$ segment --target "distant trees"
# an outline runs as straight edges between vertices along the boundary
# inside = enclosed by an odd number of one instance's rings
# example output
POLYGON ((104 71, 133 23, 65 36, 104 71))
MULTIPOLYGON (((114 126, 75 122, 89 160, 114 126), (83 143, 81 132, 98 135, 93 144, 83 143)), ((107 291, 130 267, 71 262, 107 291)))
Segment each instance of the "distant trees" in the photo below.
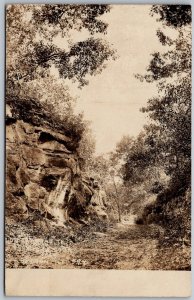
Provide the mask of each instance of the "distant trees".
POLYGON ((136 139, 129 136, 124 136, 116 146, 116 150, 110 154, 110 165, 114 168, 117 181, 116 183, 119 196, 118 198, 121 214, 140 214, 144 205, 149 202, 149 198, 153 199, 154 194, 160 192, 167 179, 162 172, 160 161, 157 161, 153 145, 150 142, 146 130, 143 130, 136 139))
POLYGON ((110 173, 109 174, 110 168, 110 164, 108 158, 107 158, 103 155, 94 155, 90 161, 90 162, 88 166, 88 174, 90 174, 90 176, 95 178, 102 187, 106 186, 107 182, 108 182, 110 173))

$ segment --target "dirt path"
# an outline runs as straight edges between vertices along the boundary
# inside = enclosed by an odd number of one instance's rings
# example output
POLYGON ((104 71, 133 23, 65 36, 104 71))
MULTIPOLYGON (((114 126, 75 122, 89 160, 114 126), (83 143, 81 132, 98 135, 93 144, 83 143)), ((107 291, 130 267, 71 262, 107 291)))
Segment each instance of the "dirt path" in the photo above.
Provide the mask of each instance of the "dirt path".
POLYGON ((190 263, 189 258, 190 253, 184 249, 179 245, 172 245, 159 247, 159 240, 162 236, 162 232, 161 227, 142 225, 116 224, 118 225, 107 229, 106 233, 98 232, 94 232, 80 242, 76 241, 69 244, 65 241, 59 240, 59 244, 53 239, 54 243, 47 243, 47 241, 40 238, 30 237, 18 237, 18 243, 15 239, 13 243, 7 243, 7 268, 32 268, 71 269, 75 268, 96 269, 121 269, 136 270, 187 269, 190 263))
POLYGON ((158 229, 152 227, 136 225, 121 225, 117 227, 110 229, 105 233, 96 232, 94 240, 89 243, 87 240, 80 243, 72 248, 72 256, 70 260, 74 268, 101 269, 150 269, 153 256, 156 256, 157 238, 159 233, 158 229))

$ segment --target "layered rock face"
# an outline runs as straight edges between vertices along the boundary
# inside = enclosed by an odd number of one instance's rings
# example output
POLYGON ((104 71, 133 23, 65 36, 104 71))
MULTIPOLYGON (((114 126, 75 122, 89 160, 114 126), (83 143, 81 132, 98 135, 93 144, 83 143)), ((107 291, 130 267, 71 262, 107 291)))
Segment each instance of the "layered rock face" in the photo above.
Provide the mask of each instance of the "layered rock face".
POLYGON ((62 224, 70 218, 79 219, 87 215, 87 208, 93 195, 93 191, 86 179, 83 180, 78 155, 76 151, 76 146, 70 137, 42 126, 37 126, 19 119, 13 118, 9 105, 6 110, 7 114, 6 137, 6 215, 16 219, 23 219, 28 218, 29 213, 37 213, 49 219, 55 220, 58 224, 62 224))

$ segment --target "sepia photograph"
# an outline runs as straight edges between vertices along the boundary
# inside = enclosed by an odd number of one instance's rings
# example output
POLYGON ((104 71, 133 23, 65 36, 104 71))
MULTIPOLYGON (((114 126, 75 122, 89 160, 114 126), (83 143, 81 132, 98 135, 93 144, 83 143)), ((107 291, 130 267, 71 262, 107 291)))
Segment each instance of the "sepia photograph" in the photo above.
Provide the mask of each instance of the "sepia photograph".
POLYGON ((66 269, 164 271, 191 271, 191 57, 191 5, 145 5, 21 4, 11 4, 6 6, 6 185, 5 212, 5 269, 66 269))

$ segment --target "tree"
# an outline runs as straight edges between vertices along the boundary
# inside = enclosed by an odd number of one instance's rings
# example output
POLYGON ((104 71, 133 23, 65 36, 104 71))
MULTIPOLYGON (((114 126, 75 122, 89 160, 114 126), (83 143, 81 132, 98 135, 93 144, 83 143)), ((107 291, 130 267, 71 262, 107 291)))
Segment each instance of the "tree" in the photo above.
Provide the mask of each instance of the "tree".
POLYGON ((188 198, 191 182, 191 7, 182 5, 166 5, 152 7, 151 13, 160 15, 158 20, 162 25, 163 29, 157 31, 157 35, 165 50, 161 53, 157 52, 152 54, 152 58, 148 67, 146 75, 137 77, 150 83, 157 82, 158 92, 155 98, 149 99, 146 107, 142 108, 142 111, 148 113, 150 120, 150 124, 146 128, 145 144, 153 149, 153 155, 151 160, 145 168, 149 170, 151 164, 162 168, 168 177, 166 184, 163 187, 160 180, 160 185, 153 187, 153 191, 157 192, 156 202, 151 204, 144 212, 144 217, 148 217, 148 213, 155 217, 155 221, 160 222, 167 228, 171 230, 171 236, 174 231, 177 236, 185 236, 190 229, 189 217, 190 211, 190 201, 188 198), (165 34, 165 28, 172 27, 176 33, 176 37, 174 40, 165 34))
POLYGON ((88 167, 88 174, 96 180, 97 180, 102 187, 104 187, 107 183, 109 179, 109 168, 110 170, 109 160, 102 155, 93 155, 93 156, 88 167))
MULTIPOLYGON (((162 21, 166 26, 170 26, 178 32, 178 36, 174 41, 159 30, 157 34, 161 42, 168 50, 163 53, 154 53, 147 69, 147 74, 143 77, 140 76, 140 79, 144 79, 149 82, 157 81, 158 89, 158 96, 148 100, 148 105, 141 111, 148 113, 152 122, 152 131, 153 135, 153 127, 155 131, 155 138, 157 135, 157 141, 151 141, 156 144, 155 150, 162 161, 167 173, 172 175, 179 176, 183 170, 187 172, 182 177, 189 179, 191 142, 191 54, 191 10, 190 6, 178 5, 179 6, 170 5, 164 6, 153 6, 151 10, 152 14, 159 14, 159 21, 162 21)), ((151 140, 151 136, 148 138, 151 140)))
POLYGON ((121 173, 121 169, 123 164, 126 160, 126 158, 130 150, 132 145, 134 142, 134 138, 131 137, 127 135, 126 135, 121 138, 121 139, 116 145, 116 149, 110 153, 110 163, 112 167, 116 170, 117 170, 117 174, 115 175, 122 177, 121 173))
POLYGON ((48 76, 52 65, 59 71, 60 78, 77 80, 80 86, 87 84, 86 76, 95 74, 102 71, 105 66, 105 62, 114 56, 114 51, 110 49, 108 43, 103 39, 93 37, 92 35, 97 32, 104 34, 106 33, 107 24, 97 18, 110 10, 109 6, 105 5, 8 5, 6 18, 7 28, 6 34, 7 42, 7 78, 9 85, 31 80, 36 78, 48 76), (86 28, 91 35, 87 39, 73 44, 70 38, 73 30, 80 31, 86 28), (61 48, 56 45, 54 38, 62 36, 65 46, 61 48))
POLYGON ((164 142, 160 144, 159 150, 163 153, 161 157, 166 171, 170 175, 174 181, 180 178, 179 184, 188 186, 190 183, 190 166, 191 144, 191 29, 190 25, 191 21, 191 10, 190 6, 157 6, 152 8, 152 12, 156 13, 160 15, 160 21, 169 26, 177 28, 179 33, 177 38, 168 45, 168 50, 164 54, 154 53, 148 69, 148 74, 144 77, 148 82, 157 81, 159 96, 149 100, 147 107, 142 109, 143 112, 149 113, 151 120, 157 125, 157 129, 159 134, 158 138, 164 142))

